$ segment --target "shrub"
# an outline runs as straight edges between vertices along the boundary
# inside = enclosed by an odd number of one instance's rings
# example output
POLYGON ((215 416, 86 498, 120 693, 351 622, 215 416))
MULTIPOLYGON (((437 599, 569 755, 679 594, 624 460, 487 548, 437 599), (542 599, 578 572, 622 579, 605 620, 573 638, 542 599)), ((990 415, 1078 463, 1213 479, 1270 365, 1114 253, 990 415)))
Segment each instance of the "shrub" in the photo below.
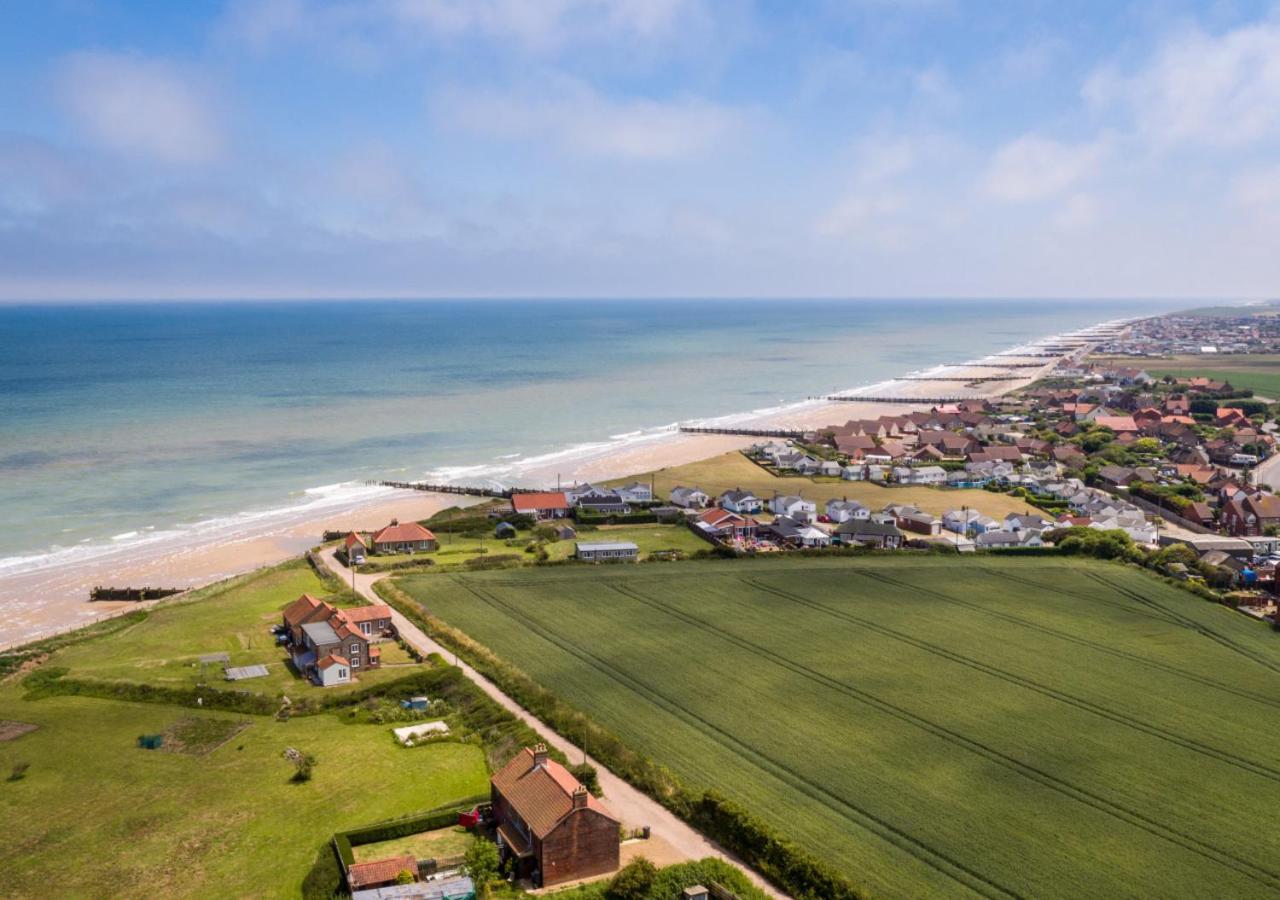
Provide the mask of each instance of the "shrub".
POLYGON ((310 781, 313 775, 313 771, 317 761, 313 754, 302 753, 292 758, 296 770, 290 780, 294 783, 304 783, 310 781))
POLYGON ((657 867, 646 858, 640 857, 635 859, 619 871, 604 892, 604 900, 646 900, 651 897, 654 883, 658 873, 657 867))
POLYGON ((499 857, 496 845, 488 840, 478 836, 473 839, 465 854, 464 859, 464 869, 478 887, 482 887, 497 879, 499 875, 499 857))

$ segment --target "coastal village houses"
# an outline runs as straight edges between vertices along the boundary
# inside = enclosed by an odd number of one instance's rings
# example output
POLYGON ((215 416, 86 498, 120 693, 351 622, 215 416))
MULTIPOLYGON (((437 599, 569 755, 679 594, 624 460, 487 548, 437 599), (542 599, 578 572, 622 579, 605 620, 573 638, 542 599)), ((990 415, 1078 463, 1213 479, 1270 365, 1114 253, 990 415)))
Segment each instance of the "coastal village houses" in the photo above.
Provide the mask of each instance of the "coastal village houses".
POLYGON ((371 541, 375 554, 392 554, 426 552, 436 549, 437 545, 436 538, 432 532, 416 522, 400 523, 394 519, 390 524, 373 535, 371 541))
POLYGON ((523 749, 491 779, 491 798, 502 862, 511 865, 515 877, 529 879, 535 884, 548 887, 617 870, 620 856, 620 822, 602 801, 590 794, 564 766, 549 757, 545 744, 523 749))

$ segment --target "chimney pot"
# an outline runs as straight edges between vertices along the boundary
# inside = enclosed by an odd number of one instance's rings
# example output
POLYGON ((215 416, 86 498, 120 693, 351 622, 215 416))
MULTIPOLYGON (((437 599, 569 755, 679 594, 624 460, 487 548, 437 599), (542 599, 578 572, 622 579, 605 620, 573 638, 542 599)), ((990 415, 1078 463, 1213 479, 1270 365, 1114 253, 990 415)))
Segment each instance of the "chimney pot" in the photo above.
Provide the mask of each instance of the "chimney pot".
POLYGON ((547 745, 540 743, 533 747, 534 763, 535 766, 541 766, 546 764, 548 757, 547 745))
POLYGON ((573 809, 579 809, 587 806, 589 793, 585 786, 580 785, 572 794, 573 809))

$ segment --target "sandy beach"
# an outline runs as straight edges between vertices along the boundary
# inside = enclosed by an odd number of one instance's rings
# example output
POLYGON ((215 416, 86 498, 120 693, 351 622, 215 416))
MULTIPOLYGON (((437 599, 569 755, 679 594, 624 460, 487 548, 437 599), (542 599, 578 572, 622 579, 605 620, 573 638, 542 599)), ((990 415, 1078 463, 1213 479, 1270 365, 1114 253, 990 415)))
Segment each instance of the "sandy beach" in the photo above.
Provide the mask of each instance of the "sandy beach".
MULTIPOLYGON (((301 509, 261 517, 245 524, 196 528, 181 541, 157 539, 152 546, 105 547, 81 553, 74 550, 29 571, 11 569, 0 584, 0 620, 6 636, 5 646, 16 645, 136 607, 130 603, 90 603, 87 597, 92 586, 196 587, 283 561, 319 543, 324 530, 375 529, 395 520, 423 519, 446 507, 469 502, 457 495, 383 488, 375 496, 336 502, 323 509, 301 509)), ((891 396, 900 402, 849 399, 806 401, 755 415, 747 414, 703 421, 697 424, 752 429, 809 429, 929 408, 938 398, 994 398, 1029 384, 1057 364, 1061 359, 1007 354, 940 368, 866 387, 857 394, 880 398, 891 396), (1002 368, 1003 363, 1018 364, 1019 368, 1002 368)), ((627 442, 603 442, 535 461, 518 473, 520 487, 553 487, 558 483, 605 480, 701 460, 749 445, 756 440, 748 436, 689 434, 670 429, 627 442)))

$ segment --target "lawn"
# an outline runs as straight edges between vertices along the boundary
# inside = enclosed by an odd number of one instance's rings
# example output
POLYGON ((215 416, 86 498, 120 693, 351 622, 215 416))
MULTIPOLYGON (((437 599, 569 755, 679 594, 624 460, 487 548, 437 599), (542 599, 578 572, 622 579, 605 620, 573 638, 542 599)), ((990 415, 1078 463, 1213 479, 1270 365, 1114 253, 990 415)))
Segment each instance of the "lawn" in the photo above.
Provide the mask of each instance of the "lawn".
MULTIPOLYGON (((430 553, 370 557, 371 565, 362 566, 362 571, 391 571, 394 564, 412 561, 422 563, 433 571, 467 570, 467 563, 477 558, 516 555, 522 564, 534 564, 538 558, 532 553, 526 553, 524 547, 533 537, 532 531, 522 531, 510 543, 490 537, 483 539, 455 536, 448 542, 443 539, 439 550, 430 553)), ((655 551, 678 550, 687 555, 708 548, 709 544, 695 536, 683 525, 651 524, 583 527, 569 520, 555 524, 566 524, 578 530, 578 541, 630 541, 637 544, 643 559, 655 551)), ((571 558, 575 551, 575 539, 564 541, 552 541, 545 546, 551 561, 571 558)))
MULTIPOLYGON (((299 560, 230 580, 198 592, 194 600, 154 609, 143 622, 109 635, 67 648, 57 655, 57 664, 70 668, 74 676, 133 681, 172 686, 193 686, 203 679, 223 687, 222 662, 201 666, 199 656, 226 651, 233 666, 267 664, 269 676, 237 683, 243 689, 269 694, 320 690, 304 683, 291 669, 286 651, 277 645, 270 627, 279 623, 282 609, 305 592, 323 598, 328 590, 305 562, 299 560)), ((331 691, 351 690, 377 681, 404 676, 410 658, 393 642, 380 643, 385 668, 363 672, 355 684, 327 689, 331 691)))
POLYGON ((1137 357, 1131 358, 1105 357, 1106 364, 1125 365, 1141 368, 1153 377, 1173 376, 1179 378, 1202 377, 1229 382, 1233 387, 1252 390, 1260 396, 1272 399, 1280 399, 1280 354, 1222 354, 1218 355, 1183 355, 1164 358, 1137 357))
POLYGON ((735 450, 720 456, 680 466, 672 467, 622 480, 654 480, 659 496, 666 497, 675 486, 696 486, 714 496, 734 488, 748 489, 765 501, 777 494, 798 494, 821 505, 831 499, 851 499, 877 510, 889 504, 910 504, 936 516, 967 505, 1000 520, 1011 512, 1024 513, 1028 511, 1028 503, 1017 498, 982 490, 962 489, 944 489, 919 486, 888 487, 871 483, 820 479, 816 480, 801 476, 778 477, 765 470, 735 450))
POLYGON ((1280 737, 1280 636, 1257 623, 1120 565, 1050 559, 885 557, 857 559, 790 559, 480 573, 403 580, 435 613, 478 639, 693 785, 717 787, 844 872, 874 896, 1274 896, 1280 889, 1280 833, 1273 816, 1280 803, 1280 769, 1272 753, 1280 737))
POLYGON ((164 706, 77 697, 54 697, 32 702, 21 700, 19 687, 0 687, 0 718, 36 723, 40 729, 0 745, 0 777, 7 776, 15 762, 30 762, 30 769, 21 781, 0 781, 0 809, 4 810, 5 839, 0 848, 7 897, 297 897, 300 883, 332 833, 486 792, 487 773, 481 745, 448 743, 409 750, 396 747, 386 726, 340 724, 331 714, 283 721, 253 716, 249 727, 206 755, 143 750, 134 746, 138 734, 163 732, 182 720, 242 720, 246 718, 164 706), (290 784, 293 767, 281 754, 289 746, 314 754, 318 761, 311 783, 290 784))
POLYGON ((375 843, 360 845, 352 848, 356 862, 365 862, 403 854, 412 854, 417 859, 447 859, 463 856, 473 839, 470 832, 458 826, 454 826, 375 843))

